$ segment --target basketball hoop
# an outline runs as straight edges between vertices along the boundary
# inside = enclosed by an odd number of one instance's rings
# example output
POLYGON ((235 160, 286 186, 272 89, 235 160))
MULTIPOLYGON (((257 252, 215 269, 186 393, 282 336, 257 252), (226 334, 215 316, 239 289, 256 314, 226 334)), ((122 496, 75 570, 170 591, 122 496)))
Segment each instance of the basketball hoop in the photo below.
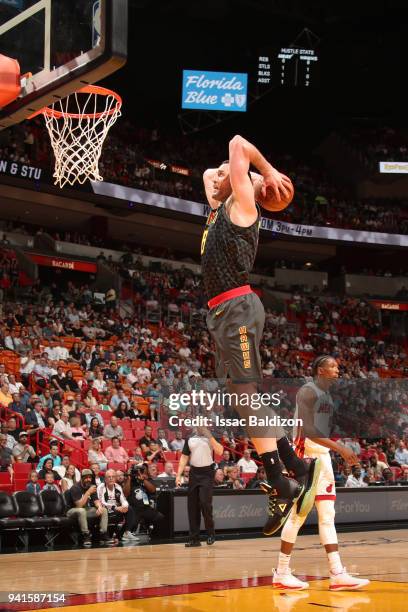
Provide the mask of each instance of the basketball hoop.
POLYGON ((110 128, 121 114, 122 99, 118 94, 108 89, 98 86, 89 85, 65 98, 57 101, 34 114, 30 118, 42 113, 45 120, 55 157, 54 183, 61 188, 67 183, 71 185, 77 182, 82 184, 88 179, 98 181, 103 181, 98 165, 105 139, 110 128))

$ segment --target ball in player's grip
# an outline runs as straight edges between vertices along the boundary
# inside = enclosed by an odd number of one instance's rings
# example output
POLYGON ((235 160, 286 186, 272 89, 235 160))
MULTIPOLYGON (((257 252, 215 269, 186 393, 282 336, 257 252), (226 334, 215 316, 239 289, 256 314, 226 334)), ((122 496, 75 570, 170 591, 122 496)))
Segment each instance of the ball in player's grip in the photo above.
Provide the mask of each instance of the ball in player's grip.
POLYGON ((285 209, 292 202, 294 195, 294 187, 292 182, 290 178, 285 175, 281 174, 283 179, 284 191, 282 188, 280 191, 280 201, 277 201, 275 194, 269 187, 265 196, 260 195, 258 198, 259 204, 266 210, 273 212, 277 212, 285 209))

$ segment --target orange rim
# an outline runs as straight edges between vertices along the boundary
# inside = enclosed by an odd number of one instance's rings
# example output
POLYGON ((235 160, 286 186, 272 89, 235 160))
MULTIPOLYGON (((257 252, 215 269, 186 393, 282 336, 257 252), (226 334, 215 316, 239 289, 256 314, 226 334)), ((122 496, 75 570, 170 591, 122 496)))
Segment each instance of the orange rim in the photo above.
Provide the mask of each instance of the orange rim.
POLYGON ((112 115, 116 112, 119 111, 122 105, 122 98, 116 92, 100 86, 91 85, 87 85, 76 92, 76 93, 91 94, 105 96, 113 96, 116 100, 116 105, 108 111, 104 111, 97 113, 86 113, 82 114, 78 113, 72 113, 59 111, 49 107, 44 107, 31 115, 29 119, 33 118, 41 113, 45 115, 59 119, 61 118, 68 117, 76 119, 89 118, 96 119, 108 115, 112 115))

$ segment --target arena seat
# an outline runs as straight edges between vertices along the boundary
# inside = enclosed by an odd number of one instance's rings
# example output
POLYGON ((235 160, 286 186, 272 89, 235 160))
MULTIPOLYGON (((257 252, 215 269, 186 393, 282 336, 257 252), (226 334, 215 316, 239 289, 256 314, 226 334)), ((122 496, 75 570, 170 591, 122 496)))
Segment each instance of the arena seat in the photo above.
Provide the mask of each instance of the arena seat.
POLYGON ((246 486, 249 481, 255 476, 255 473, 241 473, 239 477, 244 481, 245 485, 246 486))
POLYGON ((109 462, 107 467, 109 468, 107 469, 112 469, 116 470, 127 471, 127 465, 123 463, 111 462, 109 462))
POLYGON ((21 531, 24 527, 24 519, 17 516, 18 514, 18 509, 14 498, 3 491, 0 491, 0 553, 2 548, 2 535, 7 531, 17 531, 16 535, 19 537, 21 531))
POLYGON ((8 471, 6 472, 0 472, 0 485, 10 485, 11 483, 10 475, 8 471))
POLYGON ((119 421, 122 428, 124 431, 125 433, 125 430, 132 430, 132 425, 131 420, 125 419, 123 419, 119 421))
POLYGON ((135 440, 133 439, 124 439, 123 441, 122 439, 121 446, 127 451, 134 451, 137 445, 135 440))
POLYGON ((394 482, 400 478, 403 474, 403 470, 400 468, 396 466, 390 466, 390 470, 392 471, 393 475, 393 480, 394 482))
POLYGON ((19 475, 23 475, 27 476, 31 472, 33 468, 31 463, 22 463, 16 462, 13 466, 14 473, 16 478, 19 475))
POLYGON ((176 451, 163 451, 163 454, 167 462, 168 461, 173 461, 173 462, 178 460, 177 453, 176 451))

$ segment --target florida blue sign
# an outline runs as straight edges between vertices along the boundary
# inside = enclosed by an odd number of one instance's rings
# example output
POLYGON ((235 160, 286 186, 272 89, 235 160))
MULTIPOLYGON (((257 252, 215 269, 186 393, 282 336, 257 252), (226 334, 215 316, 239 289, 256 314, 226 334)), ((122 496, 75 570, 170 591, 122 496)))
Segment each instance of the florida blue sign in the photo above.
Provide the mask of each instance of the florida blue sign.
POLYGON ((182 105, 182 109, 190 109, 245 112, 247 105, 247 83, 248 75, 245 73, 234 73, 212 72, 197 70, 183 70, 182 105))

